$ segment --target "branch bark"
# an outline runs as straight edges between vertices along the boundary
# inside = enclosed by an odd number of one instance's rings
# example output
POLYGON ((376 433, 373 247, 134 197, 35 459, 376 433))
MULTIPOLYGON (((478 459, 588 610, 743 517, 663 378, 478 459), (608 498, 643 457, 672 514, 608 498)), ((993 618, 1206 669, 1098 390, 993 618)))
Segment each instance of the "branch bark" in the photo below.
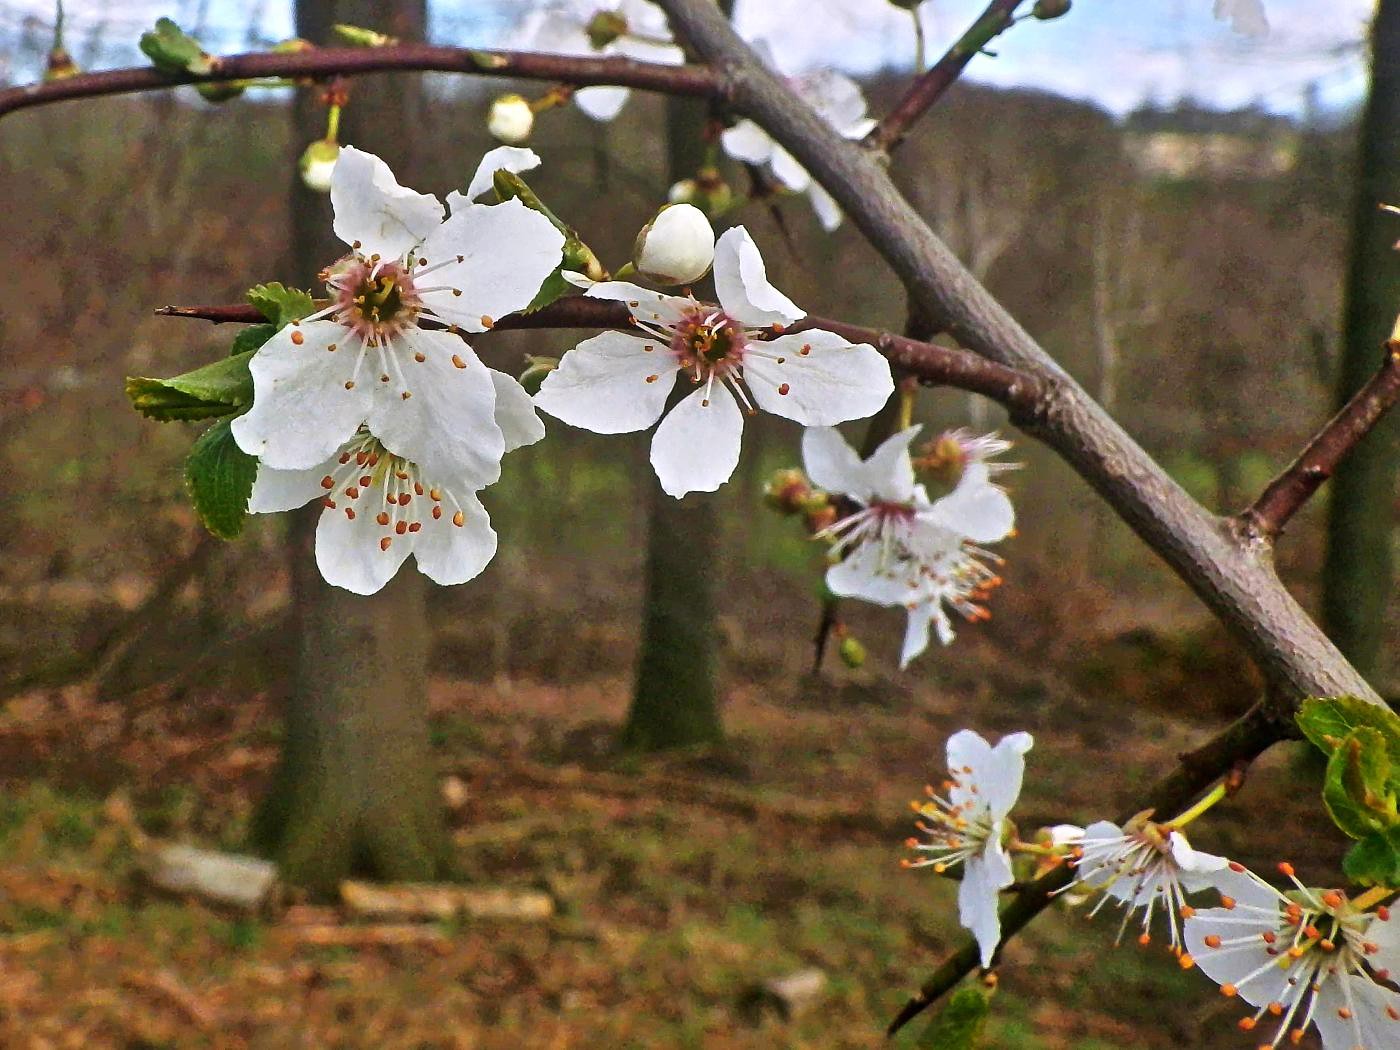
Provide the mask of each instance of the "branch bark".
POLYGON ((1267 676, 1292 696, 1353 694, 1380 703, 1379 695, 1347 662, 1275 577, 1268 550, 1244 541, 1232 522, 1202 508, 1061 368, 958 261, 896 189, 877 155, 841 138, 765 68, 762 62, 705 0, 661 0, 674 26, 714 69, 734 107, 757 121, 821 183, 901 278, 938 325, 979 355, 1027 374, 1046 386, 1041 410, 1018 424, 1056 450, 1193 589, 1233 632, 1267 676))
POLYGON ((722 99, 721 83, 707 68, 693 65, 674 66, 609 57, 565 56, 531 52, 488 50, 420 44, 399 44, 375 48, 319 48, 297 53, 252 52, 221 57, 209 75, 168 74, 149 66, 86 73, 56 81, 0 89, 0 117, 21 109, 67 100, 168 89, 185 84, 267 78, 321 78, 389 71, 429 71, 569 83, 574 86, 615 85, 674 94, 722 99))
POLYGON ((1387 343, 1382 364, 1375 374, 1317 434, 1293 463, 1267 486, 1255 502, 1240 515, 1240 526, 1250 534, 1269 540, 1275 539, 1322 483, 1331 477, 1340 461, 1361 441, 1400 398, 1400 341, 1392 340, 1387 343))

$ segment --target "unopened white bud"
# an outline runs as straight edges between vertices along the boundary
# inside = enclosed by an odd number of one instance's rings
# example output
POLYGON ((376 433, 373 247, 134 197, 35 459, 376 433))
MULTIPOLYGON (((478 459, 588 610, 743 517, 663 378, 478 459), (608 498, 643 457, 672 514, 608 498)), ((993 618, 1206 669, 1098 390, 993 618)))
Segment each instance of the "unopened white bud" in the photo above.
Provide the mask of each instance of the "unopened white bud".
POLYGON ((512 93, 500 96, 492 104, 488 113, 487 126, 490 134, 498 140, 509 145, 518 145, 527 141, 531 134, 534 121, 534 113, 529 102, 521 95, 512 93))
POLYGON ((323 139, 314 141, 304 151, 299 162, 299 168, 302 180, 307 187, 316 192, 329 193, 331 186, 332 174, 338 160, 340 149, 339 143, 323 139))
POLYGON ((708 272, 713 262, 715 246, 715 233, 705 214, 691 204, 665 205, 639 233, 634 246, 633 265, 638 273, 649 280, 664 285, 679 285, 697 281, 708 272))

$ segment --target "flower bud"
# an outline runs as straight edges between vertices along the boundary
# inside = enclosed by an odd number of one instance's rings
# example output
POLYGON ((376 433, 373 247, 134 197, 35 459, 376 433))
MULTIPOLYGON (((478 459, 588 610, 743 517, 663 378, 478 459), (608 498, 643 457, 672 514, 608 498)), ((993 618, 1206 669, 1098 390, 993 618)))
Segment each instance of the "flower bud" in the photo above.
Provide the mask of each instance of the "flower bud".
POLYGON ((1072 0, 1036 0, 1031 12, 1032 16, 1040 20, 1052 20, 1060 17, 1068 13, 1072 5, 1072 0))
POLYGON ((488 113, 487 126, 491 135, 498 140, 509 145, 518 145, 527 141, 531 134, 534 121, 534 112, 528 100, 518 94, 513 93, 500 96, 492 104, 488 113))
POLYGON ((628 22, 621 12, 602 10, 595 13, 584 29, 593 48, 597 50, 602 50, 628 32, 628 22))
MULTIPOLYGON (((816 507, 810 500, 803 510, 805 524, 808 531, 814 535, 823 531, 836 522, 838 514, 837 509, 828 503, 816 507)), ((821 494, 824 500, 826 494, 821 494)))
POLYGON ((44 82, 53 82, 74 76, 81 72, 69 53, 61 44, 55 44, 47 56, 46 68, 43 77, 44 82))
POLYGON ((702 168, 694 178, 681 180, 672 185, 668 193, 668 200, 672 203, 684 203, 694 205, 713 220, 734 207, 735 201, 733 190, 716 168, 702 168))
POLYGON ((914 466, 921 475, 927 475, 951 489, 959 481, 968 461, 968 455, 963 445, 954 433, 949 432, 924 445, 914 459, 914 466))
POLYGON ((786 515, 800 513, 805 509, 805 505, 812 493, 808 480, 801 470, 793 468, 776 471, 765 485, 764 495, 765 501, 770 507, 786 515))
POLYGON ((340 147, 337 142, 325 139, 312 141, 303 153, 299 161, 299 168, 302 180, 309 189, 321 193, 329 193, 331 186, 332 174, 339 157, 340 147))
POLYGON ((665 205, 639 233, 634 246, 633 265, 638 273, 649 280, 662 285, 680 285, 699 280, 709 271, 714 258, 715 236, 709 221, 699 209, 689 204, 665 205))
POLYGON ((867 650, 860 641, 853 636, 848 635, 841 640, 838 650, 839 655, 843 663, 850 669, 859 669, 865 663, 867 656, 867 650))

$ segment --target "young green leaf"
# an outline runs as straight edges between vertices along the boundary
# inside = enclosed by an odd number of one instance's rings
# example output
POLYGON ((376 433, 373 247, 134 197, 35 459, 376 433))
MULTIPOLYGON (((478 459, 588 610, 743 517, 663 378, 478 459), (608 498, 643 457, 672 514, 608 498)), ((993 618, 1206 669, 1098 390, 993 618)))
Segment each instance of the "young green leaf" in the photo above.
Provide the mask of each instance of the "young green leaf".
POLYGON ((352 46, 369 47, 381 47, 388 46, 398 43, 397 39, 381 32, 357 26, 341 23, 332 25, 332 31, 344 42, 352 46))
POLYGON ((1379 731, 1385 739, 1390 756, 1400 765, 1400 717, 1385 707, 1367 702, 1351 696, 1309 698, 1304 701, 1297 716, 1297 723, 1306 737, 1325 753, 1330 755, 1337 743, 1344 739, 1354 728, 1365 726, 1379 731))
POLYGON ((254 351, 260 348, 277 330, 277 326, 270 323, 249 325, 243 328, 234 339, 230 349, 230 356, 236 356, 242 353, 254 351))
POLYGON ((1334 749, 1328 763, 1324 781, 1323 800, 1335 823, 1349 837, 1361 839, 1400 824, 1395 797, 1389 788, 1391 765, 1384 738, 1380 732, 1368 727, 1358 727, 1350 732, 1334 749))
POLYGON ((185 467, 186 484, 193 506, 207 529, 215 536, 225 539, 234 539, 241 533, 247 513, 247 506, 257 471, 257 460, 238 447, 231 432, 231 420, 225 419, 216 423, 196 440, 189 453, 185 467))
POLYGON ((194 420, 233 414, 251 403, 253 398, 253 385, 248 365, 253 355, 253 351, 246 351, 195 370, 167 379, 140 377, 127 377, 126 392, 136 410, 147 417, 161 421, 194 420))
POLYGON ((279 329, 314 312, 316 308, 310 293, 298 289, 288 288, 277 281, 255 286, 247 292, 248 301, 279 329))
POLYGON ((1377 832, 1355 843, 1344 858, 1343 869, 1348 878, 1363 885, 1376 885, 1395 886, 1400 885, 1400 827, 1393 827, 1381 832, 1377 832))
POLYGON ((989 997, 981 988, 969 984, 957 989, 937 1016, 919 1038, 916 1045, 924 1050, 971 1050, 978 1045, 990 1013, 989 997))
POLYGON ((196 39, 187 34, 172 20, 163 17, 157 20, 154 29, 143 34, 139 42, 140 50, 151 59, 153 65, 163 72, 177 74, 186 72, 201 75, 211 73, 217 65, 217 59, 205 52, 196 39))

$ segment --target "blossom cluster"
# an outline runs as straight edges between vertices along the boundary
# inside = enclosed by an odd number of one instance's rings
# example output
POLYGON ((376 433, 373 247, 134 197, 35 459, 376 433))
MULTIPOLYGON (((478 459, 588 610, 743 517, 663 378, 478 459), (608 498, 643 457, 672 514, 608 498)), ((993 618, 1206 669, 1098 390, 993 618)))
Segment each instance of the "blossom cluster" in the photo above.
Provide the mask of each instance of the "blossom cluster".
POLYGON ((1384 903, 1395 891, 1378 886, 1351 897, 1341 889, 1306 887, 1288 863, 1278 865, 1286 888, 1277 888, 1241 864, 1192 848, 1183 829, 1227 793, 1223 785, 1179 817, 1158 823, 1149 810, 1120 825, 1108 821, 1052 827, 1032 842, 1023 841, 1009 816, 1021 789, 1031 735, 1013 732, 993 746, 975 731, 961 730, 946 742, 947 779, 914 804, 921 835, 906 842, 918 855, 904 866, 944 872, 961 867, 958 897, 960 921, 976 938, 983 968, 993 965, 1001 937, 998 896, 1016 883, 1015 855, 1033 857, 1036 871, 1067 862, 1075 872, 1064 899, 1094 899, 1091 915, 1110 904, 1123 910, 1119 940, 1135 916, 1140 920, 1139 944, 1150 944, 1154 922, 1165 922, 1168 946, 1184 969, 1198 969, 1218 985, 1222 993, 1255 1007, 1237 1023, 1242 1031, 1272 1030, 1262 1047, 1300 1043, 1310 1026, 1317 1028, 1324 1050, 1388 1050, 1400 1045, 1400 921, 1384 903), (1202 894, 1212 894, 1218 905, 1204 909, 1190 902, 1202 894))

